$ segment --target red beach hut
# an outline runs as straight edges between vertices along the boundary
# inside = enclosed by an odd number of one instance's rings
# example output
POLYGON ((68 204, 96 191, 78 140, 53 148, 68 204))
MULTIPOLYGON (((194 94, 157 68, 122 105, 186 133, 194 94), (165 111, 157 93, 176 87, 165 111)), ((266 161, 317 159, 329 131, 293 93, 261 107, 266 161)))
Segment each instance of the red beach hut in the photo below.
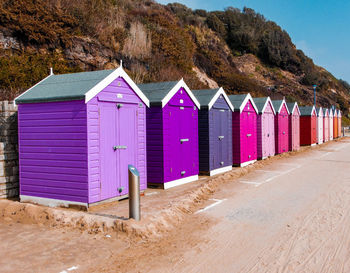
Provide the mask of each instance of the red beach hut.
POLYGON ((287 103, 288 108, 290 113, 289 120, 289 151, 296 151, 300 149, 300 111, 297 102, 293 102, 295 103, 287 103))
POLYGON ((254 98, 254 101, 258 109, 257 124, 257 153, 258 159, 264 159, 270 156, 275 155, 275 125, 274 121, 275 117, 275 110, 269 97, 264 97, 262 98, 254 98))
POLYGON ((286 152, 288 152, 289 148, 289 111, 286 103, 284 99, 282 100, 276 100, 272 101, 274 107, 276 111, 275 120, 275 146, 276 154, 280 154, 286 152))
POLYGON ((300 145, 307 146, 305 145, 309 145, 313 146, 316 145, 317 139, 317 115, 316 110, 314 106, 305 106, 299 108, 301 113, 300 120, 300 145))
POLYGON ((338 112, 336 108, 333 108, 333 137, 334 139, 339 137, 338 134, 338 112))
POLYGON ((342 126, 342 117, 341 112, 342 111, 338 110, 338 137, 341 137, 342 133, 341 134, 342 126))
POLYGON ((250 94, 246 94, 242 95, 230 95, 229 98, 234 108, 232 119, 232 127, 233 165, 242 167, 251 164, 257 160, 257 119, 258 111, 256 106, 250 94))
POLYGON ((325 108, 323 108, 323 138, 324 142, 328 142, 329 140, 329 110, 325 108))

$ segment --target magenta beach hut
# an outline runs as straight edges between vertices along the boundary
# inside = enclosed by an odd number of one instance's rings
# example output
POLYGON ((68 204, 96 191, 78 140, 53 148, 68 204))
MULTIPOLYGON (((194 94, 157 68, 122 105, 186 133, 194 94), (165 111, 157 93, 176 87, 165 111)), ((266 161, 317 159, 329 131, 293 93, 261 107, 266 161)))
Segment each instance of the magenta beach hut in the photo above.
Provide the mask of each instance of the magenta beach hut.
POLYGON ((232 170, 232 112, 234 108, 222 87, 217 89, 199 90, 194 90, 193 93, 200 103, 200 107, 198 124, 199 134, 199 172, 205 174, 214 175, 232 170))
POLYGON ((91 204, 106 200, 124 197, 128 196, 128 164, 133 165, 139 170, 141 182, 141 190, 146 190, 146 106, 150 104, 147 98, 125 72, 121 67, 115 70, 109 70, 49 76, 18 97, 15 101, 18 105, 18 114, 20 173, 20 201, 29 201, 49 205, 77 205, 87 207, 91 204))
POLYGON ((197 180, 199 171, 198 140, 198 112, 200 104, 184 81, 182 81, 142 84, 138 86, 145 94, 150 102, 150 106, 147 110, 147 179, 148 185, 166 189, 172 187, 197 180))
POLYGON ((289 118, 289 151, 296 151, 300 149, 300 110, 298 105, 297 102, 293 102, 295 103, 287 103, 287 106, 290 113, 289 118))
POLYGON ((286 103, 284 99, 282 100, 276 100, 272 101, 273 104, 276 111, 275 122, 275 144, 276 154, 280 154, 289 151, 289 114, 290 114, 286 103))
POLYGON ((229 98, 234 108, 234 111, 232 115, 232 143, 233 161, 233 165, 243 167, 255 162, 257 159, 257 119, 258 111, 256 106, 250 94, 246 94, 242 95, 230 95, 229 98))
POLYGON ((328 142, 329 140, 329 110, 325 108, 323 108, 323 138, 324 142, 328 142))
POLYGON ((270 98, 268 96, 263 98, 254 98, 254 102, 258 110, 257 123, 257 155, 258 159, 264 159, 270 156, 275 155, 275 127, 274 123, 275 115, 275 111, 270 98))

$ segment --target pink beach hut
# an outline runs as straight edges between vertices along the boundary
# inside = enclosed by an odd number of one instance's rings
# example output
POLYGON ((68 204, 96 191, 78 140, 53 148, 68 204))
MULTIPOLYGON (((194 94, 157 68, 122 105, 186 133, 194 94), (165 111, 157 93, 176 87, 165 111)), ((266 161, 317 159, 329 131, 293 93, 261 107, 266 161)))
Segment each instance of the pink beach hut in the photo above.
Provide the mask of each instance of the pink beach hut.
POLYGON ((300 110, 298 105, 297 102, 293 102, 295 103, 287 103, 287 107, 288 107, 290 113, 289 118, 289 151, 296 151, 300 149, 300 110))
POLYGON ((231 102, 234 107, 234 111, 232 115, 232 136, 233 144, 232 142, 233 152, 233 165, 243 167, 255 162, 257 159, 257 119, 258 111, 256 106, 250 94, 245 94, 243 95, 230 95, 229 98, 231 102))
POLYGON ((334 139, 333 130, 333 125, 334 113, 332 108, 330 108, 328 109, 329 117, 329 140, 333 140, 334 139))
POLYGON ((284 99, 282 100, 278 100, 272 101, 274 107, 276 111, 275 122, 275 136, 276 154, 280 154, 286 152, 288 152, 289 148, 289 114, 290 114, 286 103, 284 99))
POLYGON ((324 142, 328 142, 329 140, 329 110, 325 108, 323 108, 323 138, 324 142))
POLYGON ((254 98, 255 104, 258 110, 257 123, 257 155, 258 159, 264 159, 270 156, 275 155, 275 126, 274 122, 275 116, 275 110, 272 104, 270 97, 265 97, 261 98, 254 98))
POLYGON ((322 144, 323 142, 323 136, 324 132, 323 123, 323 110, 321 106, 320 108, 316 108, 317 116, 317 142, 318 144, 322 144))

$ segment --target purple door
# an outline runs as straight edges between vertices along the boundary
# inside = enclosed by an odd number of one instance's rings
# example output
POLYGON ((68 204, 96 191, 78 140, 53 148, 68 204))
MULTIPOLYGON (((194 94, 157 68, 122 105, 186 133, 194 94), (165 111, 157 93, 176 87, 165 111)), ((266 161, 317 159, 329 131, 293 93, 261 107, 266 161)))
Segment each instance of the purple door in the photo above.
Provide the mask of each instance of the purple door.
POLYGON ((210 129, 213 130, 213 143, 214 147, 213 152, 213 162, 211 162, 211 169, 216 169, 221 168, 224 166, 230 165, 229 160, 229 155, 227 151, 229 144, 228 145, 229 137, 227 127, 228 122, 230 113, 232 114, 229 110, 225 109, 220 109, 213 107, 210 112, 212 123, 213 128, 210 129))
POLYGON ((120 104, 104 102, 100 102, 99 106, 100 118, 100 161, 101 175, 100 179, 101 195, 101 200, 112 198, 118 196, 128 194, 128 164, 136 165, 137 160, 136 151, 136 146, 137 132, 136 128, 137 124, 137 104, 120 104))
POLYGON ((180 129, 179 132, 179 138, 178 143, 180 143, 180 147, 179 151, 180 151, 179 157, 180 165, 179 163, 180 169, 179 171, 180 175, 177 179, 188 176, 193 173, 194 162, 192 162, 193 141, 191 131, 191 122, 188 122, 193 119, 194 112, 193 107, 184 106, 186 107, 180 107, 180 111, 178 111, 180 119, 180 121, 178 124, 180 129))

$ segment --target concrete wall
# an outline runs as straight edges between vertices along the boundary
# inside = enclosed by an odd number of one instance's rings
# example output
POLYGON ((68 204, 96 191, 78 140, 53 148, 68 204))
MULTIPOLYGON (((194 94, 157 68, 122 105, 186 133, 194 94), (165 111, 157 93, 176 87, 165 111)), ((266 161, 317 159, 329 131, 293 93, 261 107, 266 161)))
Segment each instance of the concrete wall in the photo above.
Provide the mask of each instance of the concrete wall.
POLYGON ((0 101, 0 198, 8 198, 17 197, 19 193, 19 175, 18 168, 19 170, 18 153, 18 137, 17 114, 17 107, 12 104, 14 103, 7 101, 0 101))

